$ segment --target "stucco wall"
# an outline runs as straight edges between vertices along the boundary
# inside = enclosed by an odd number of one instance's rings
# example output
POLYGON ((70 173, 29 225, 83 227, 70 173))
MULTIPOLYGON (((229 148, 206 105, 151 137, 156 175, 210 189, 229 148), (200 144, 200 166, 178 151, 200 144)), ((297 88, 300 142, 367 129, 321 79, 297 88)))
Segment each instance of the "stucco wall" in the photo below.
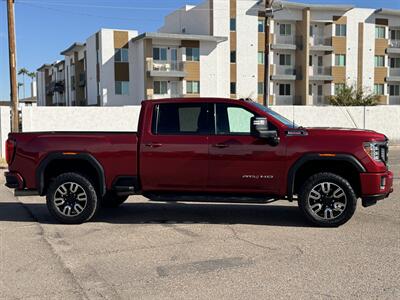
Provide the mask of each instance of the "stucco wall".
MULTIPOLYGON (((22 109, 23 132, 36 131, 136 131, 139 114, 140 110, 140 106, 127 106, 123 107, 26 107, 22 109)), ((338 107, 328 106, 324 107, 314 106, 272 106, 274 110, 300 125, 314 127, 331 127, 364 128, 373 130, 384 133, 390 138, 393 143, 400 144, 400 106, 387 106, 365 107, 365 120, 364 117, 364 107, 338 107)), ((6 117, 1 109, 1 123, 3 127, 6 117)), ((9 132, 9 122, 8 127, 5 131, 9 132)))
POLYGON ((386 106, 364 107, 345 107, 323 106, 273 106, 272 109, 281 114, 287 118, 294 121, 298 124, 307 127, 334 127, 357 128, 374 130, 383 133, 388 136, 392 143, 400 144, 400 106, 386 106))
POLYGON ((140 110, 140 106, 124 106, 122 107, 25 107, 22 111, 22 126, 23 132, 42 131, 136 131, 140 110))

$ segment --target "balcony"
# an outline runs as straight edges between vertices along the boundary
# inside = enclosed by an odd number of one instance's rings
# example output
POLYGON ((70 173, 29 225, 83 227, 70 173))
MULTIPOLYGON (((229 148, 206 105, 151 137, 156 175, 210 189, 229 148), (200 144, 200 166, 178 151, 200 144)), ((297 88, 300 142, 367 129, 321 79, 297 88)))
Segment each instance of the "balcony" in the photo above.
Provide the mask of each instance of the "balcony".
POLYGON ((389 40, 389 46, 386 51, 387 51, 388 54, 400 54, 400 40, 389 40))
POLYGON ((310 37, 310 50, 313 51, 333 51, 332 40, 332 38, 326 38, 322 36, 315 35, 310 37))
POLYGON ((271 78, 273 80, 296 80, 296 70, 293 66, 289 66, 273 65, 273 70, 271 78))
POLYGON ((323 95, 311 95, 309 96, 310 100, 309 102, 313 105, 328 105, 329 103, 328 97, 323 95))
POLYGON ((386 81, 389 82, 400 82, 400 68, 389 68, 389 74, 387 78, 386 76, 386 81))
POLYGON ((311 66, 310 68, 309 66, 309 72, 310 80, 317 81, 332 81, 333 79, 332 72, 332 68, 330 67, 311 66))
POLYGON ((274 50, 296 50, 297 46, 295 45, 297 44, 296 41, 297 41, 296 36, 292 35, 288 36, 285 36, 273 34, 271 49, 274 50))
POLYGON ((148 58, 147 61, 147 70, 152 77, 182 77, 182 78, 186 76, 186 72, 184 70, 184 63, 181 61, 159 60, 153 60, 152 58, 148 58))

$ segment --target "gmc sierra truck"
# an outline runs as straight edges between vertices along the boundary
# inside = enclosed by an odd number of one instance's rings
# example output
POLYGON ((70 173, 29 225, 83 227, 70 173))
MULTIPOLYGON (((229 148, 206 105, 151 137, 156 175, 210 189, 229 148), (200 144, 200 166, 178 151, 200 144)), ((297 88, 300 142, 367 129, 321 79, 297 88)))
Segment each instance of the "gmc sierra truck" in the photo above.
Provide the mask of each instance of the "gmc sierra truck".
POLYGON ((370 206, 387 197, 392 192, 393 174, 388 168, 388 140, 383 134, 366 130, 331 128, 303 128, 286 119, 272 110, 252 101, 209 98, 185 99, 144 100, 142 103, 137 132, 58 132, 10 133, 6 145, 6 157, 9 169, 5 174, 7 187, 15 189, 18 196, 38 194, 46 197, 47 206, 51 214, 61 223, 80 223, 91 220, 100 206, 117 206, 123 203, 129 195, 141 194, 153 201, 267 203, 281 199, 298 202, 300 210, 308 220, 319 226, 338 226, 348 221, 355 212, 357 199, 361 198, 363 207, 370 206))

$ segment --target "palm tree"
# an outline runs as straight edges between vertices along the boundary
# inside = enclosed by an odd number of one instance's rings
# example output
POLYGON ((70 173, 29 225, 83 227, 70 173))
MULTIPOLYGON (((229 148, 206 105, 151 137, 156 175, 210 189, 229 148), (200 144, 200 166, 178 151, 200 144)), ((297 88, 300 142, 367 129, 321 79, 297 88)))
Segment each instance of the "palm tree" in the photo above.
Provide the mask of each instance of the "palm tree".
POLYGON ((20 82, 19 81, 17 86, 18 90, 18 98, 20 98, 19 93, 20 95, 20 87, 24 86, 24 84, 20 82))
POLYGON ((22 68, 18 71, 18 75, 22 75, 23 79, 23 97, 24 99, 26 95, 25 92, 25 75, 28 75, 30 73, 29 70, 26 69, 26 68, 22 68))
POLYGON ((27 74, 28 76, 31 80, 31 98, 33 98, 32 89, 32 84, 36 76, 36 73, 34 72, 30 72, 27 74))

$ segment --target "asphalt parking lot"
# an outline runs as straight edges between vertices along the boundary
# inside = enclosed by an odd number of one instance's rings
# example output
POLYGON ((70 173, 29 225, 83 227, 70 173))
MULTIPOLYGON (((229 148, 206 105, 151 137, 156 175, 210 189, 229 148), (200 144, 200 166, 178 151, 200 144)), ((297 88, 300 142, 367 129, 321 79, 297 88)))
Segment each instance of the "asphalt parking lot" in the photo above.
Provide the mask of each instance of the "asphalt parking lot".
POLYGON ((80 225, 62 225, 55 223, 48 213, 43 199, 38 197, 15 198, 11 190, 4 187, 4 177, 0 180, 0 297, 6 299, 82 299, 131 299, 140 298, 149 299, 174 298, 197 299, 272 299, 323 299, 327 298, 400 299, 400 147, 390 149, 391 166, 395 174, 395 191, 389 198, 370 208, 363 208, 360 203, 352 220, 340 228, 326 229, 312 227, 305 223, 296 205, 282 201, 267 205, 183 204, 152 203, 140 197, 131 197, 126 204, 117 209, 103 210, 93 222, 80 225))

